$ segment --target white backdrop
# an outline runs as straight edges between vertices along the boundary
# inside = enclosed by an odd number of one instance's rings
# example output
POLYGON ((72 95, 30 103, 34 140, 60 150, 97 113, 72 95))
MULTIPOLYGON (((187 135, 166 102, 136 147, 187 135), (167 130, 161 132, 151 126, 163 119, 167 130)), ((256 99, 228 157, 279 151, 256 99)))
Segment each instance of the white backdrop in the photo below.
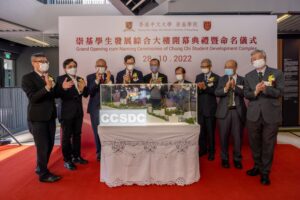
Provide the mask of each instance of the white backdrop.
POLYGON ((242 75, 253 69, 250 64, 250 52, 256 48, 265 50, 267 54, 267 62, 269 66, 277 68, 277 31, 276 16, 262 16, 258 15, 254 16, 226 16, 100 16, 78 17, 59 17, 59 47, 60 73, 63 73, 62 62, 68 58, 74 58, 78 63, 78 75, 85 77, 87 74, 95 72, 95 61, 99 58, 104 58, 107 62, 110 71, 116 76, 117 72, 124 68, 124 56, 131 53, 136 59, 136 67, 145 74, 150 72, 148 61, 152 58, 157 58, 161 59, 161 67, 160 71, 168 75, 170 83, 175 80, 174 69, 178 66, 183 66, 187 72, 187 80, 194 81, 196 74, 200 73, 200 63, 203 58, 210 58, 213 63, 213 71, 223 76, 223 69, 225 61, 229 59, 236 59, 239 65, 239 69, 238 73, 242 75))

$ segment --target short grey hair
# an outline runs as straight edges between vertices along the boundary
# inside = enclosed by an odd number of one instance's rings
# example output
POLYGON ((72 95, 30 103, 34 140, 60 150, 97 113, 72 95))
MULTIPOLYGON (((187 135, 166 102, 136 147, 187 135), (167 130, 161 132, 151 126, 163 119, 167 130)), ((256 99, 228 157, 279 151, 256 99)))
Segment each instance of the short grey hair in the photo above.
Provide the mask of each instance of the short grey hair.
POLYGON ((212 66, 212 61, 208 58, 206 58, 202 60, 201 63, 201 64, 206 63, 210 66, 212 66))
POLYGON ((251 52, 251 57, 254 55, 259 53, 262 54, 265 59, 266 59, 266 54, 264 50, 257 49, 251 52))
POLYGON ((39 53, 35 53, 31 55, 31 61, 32 61, 36 58, 45 57, 47 56, 43 53, 41 52, 39 53))

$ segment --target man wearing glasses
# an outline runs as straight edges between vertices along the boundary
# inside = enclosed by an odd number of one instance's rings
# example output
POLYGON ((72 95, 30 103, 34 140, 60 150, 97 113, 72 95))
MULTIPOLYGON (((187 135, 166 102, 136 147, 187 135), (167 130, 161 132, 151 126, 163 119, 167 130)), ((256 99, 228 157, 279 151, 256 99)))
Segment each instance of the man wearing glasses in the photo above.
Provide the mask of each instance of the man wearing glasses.
POLYGON ((54 145, 54 141, 56 128, 56 124, 55 120, 56 116, 56 112, 54 91, 53 89, 55 84, 53 78, 48 74, 49 64, 46 56, 41 53, 31 55, 31 62, 33 67, 33 71, 23 76, 22 81, 22 88, 26 94, 29 101, 27 118, 28 122, 29 130, 33 136, 35 144, 37 151, 37 163, 36 172, 39 176, 39 180, 42 182, 55 182, 61 179, 61 177, 53 174, 49 171, 47 165, 54 145))

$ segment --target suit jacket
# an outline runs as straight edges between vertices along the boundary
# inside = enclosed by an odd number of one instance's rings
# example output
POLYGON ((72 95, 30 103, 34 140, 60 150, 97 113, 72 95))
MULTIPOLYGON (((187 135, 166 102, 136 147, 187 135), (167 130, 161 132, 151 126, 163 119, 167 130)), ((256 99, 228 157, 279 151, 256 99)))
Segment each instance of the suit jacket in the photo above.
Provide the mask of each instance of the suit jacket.
MULTIPOLYGON (((167 82, 168 84, 168 79, 166 75, 161 73, 158 73, 158 78, 161 78, 162 79, 162 83, 166 84, 167 82)), ((150 73, 148 74, 143 77, 143 82, 146 83, 150 83, 150 81, 152 78, 152 73, 150 73)))
MULTIPOLYGON (((87 87, 89 96, 90 96, 88 104, 87 112, 90 113, 94 111, 95 111, 99 112, 100 104, 100 84, 102 84, 103 83, 96 84, 95 79, 96 81, 96 73, 94 73, 87 76, 87 87)), ((112 74, 110 79, 114 84, 114 77, 112 74)), ((104 74, 104 81, 106 81, 106 74, 104 74)))
MULTIPOLYGON (((131 80, 131 82, 132 84, 137 83, 143 83, 143 75, 141 71, 134 69, 133 70, 132 74, 135 74, 136 72, 138 80, 135 80, 137 81, 131 80)), ((123 77, 126 73, 126 69, 123 70, 117 73, 116 82, 118 84, 123 84, 123 77)))
MULTIPOLYGON (((55 89, 56 97, 57 97, 61 99, 61 118, 62 120, 67 119, 71 119, 75 117, 83 117, 82 96, 87 97, 88 95, 88 91, 86 86, 83 91, 80 95, 74 84, 70 89, 65 90, 61 87, 66 77, 68 81, 73 80, 68 76, 70 75, 64 74, 66 75, 59 76, 57 79, 57 83, 55 89)), ((78 82, 82 78, 78 76, 76 78, 78 82)))
POLYGON ((263 77, 263 81, 268 81, 269 77, 272 76, 275 78, 274 85, 272 86, 267 86, 265 91, 255 96, 254 92, 256 87, 259 82, 258 74, 256 70, 254 70, 245 75, 245 80, 244 95, 249 101, 247 113, 247 120, 256 122, 259 118, 261 113, 263 118, 267 123, 280 123, 282 120, 281 104, 279 99, 283 95, 284 85, 284 77, 282 72, 276 69, 267 66, 263 77))
MULTIPOLYGON (((224 88, 229 79, 230 78, 226 75, 219 79, 218 85, 215 91, 215 95, 220 98, 219 104, 218 104, 216 113, 216 117, 221 119, 225 118, 228 112, 228 103, 229 99, 228 95, 229 94, 224 92, 224 88)), ((243 123, 245 123, 246 119, 246 106, 244 100, 244 95, 243 91, 244 83, 244 78, 238 75, 237 74, 236 86, 234 90, 234 100, 237 111, 240 118, 243 123)))
POLYGON ((48 121, 52 119, 56 118, 57 113, 56 115, 55 96, 54 91, 52 88, 49 93, 45 87, 46 83, 45 82, 40 76, 40 75, 35 72, 31 72, 23 76, 22 81, 22 88, 26 94, 29 100, 28 106, 27 117, 28 121, 48 121))
MULTIPOLYGON (((207 117, 215 117, 215 115, 217 107, 217 102, 215 94, 215 90, 216 90, 218 84, 219 76, 216 74, 212 72, 210 78, 213 78, 214 79, 210 84, 206 83, 206 89, 204 90, 199 90, 198 88, 198 115, 201 115, 207 117)), ((204 82, 205 82, 205 78, 203 73, 199 74, 196 77, 195 83, 204 82)))

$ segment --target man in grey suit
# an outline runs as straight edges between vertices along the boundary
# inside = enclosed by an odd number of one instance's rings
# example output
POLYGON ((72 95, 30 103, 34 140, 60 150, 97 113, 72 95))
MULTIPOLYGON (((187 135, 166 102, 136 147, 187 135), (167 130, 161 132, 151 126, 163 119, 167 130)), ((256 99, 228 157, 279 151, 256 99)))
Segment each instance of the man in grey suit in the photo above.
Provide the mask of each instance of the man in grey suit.
POLYGON ((228 149, 229 143, 229 137, 230 133, 233 137, 234 143, 233 159, 235 168, 242 169, 241 157, 241 146, 242 130, 244 126, 245 122, 246 114, 246 106, 244 100, 243 88, 244 86, 244 78, 236 74, 237 66, 237 62, 234 60, 228 60, 225 64, 225 75, 219 79, 218 85, 215 91, 215 95, 220 98, 216 113, 216 117, 218 120, 220 128, 220 137, 221 151, 222 167, 226 168, 230 168, 229 161, 228 149))
POLYGON ((271 68, 266 65, 266 55, 264 51, 260 50, 256 50, 251 53, 251 60, 252 64, 255 69, 248 73, 245 77, 244 95, 249 101, 247 116, 247 122, 249 134, 249 140, 254 162, 254 167, 246 172, 250 176, 255 176, 261 174, 261 183, 265 186, 270 184, 269 174, 271 169, 274 151, 274 149, 276 142, 278 127, 282 119, 280 97, 282 96, 284 87, 284 80, 283 73, 277 69, 271 68))

